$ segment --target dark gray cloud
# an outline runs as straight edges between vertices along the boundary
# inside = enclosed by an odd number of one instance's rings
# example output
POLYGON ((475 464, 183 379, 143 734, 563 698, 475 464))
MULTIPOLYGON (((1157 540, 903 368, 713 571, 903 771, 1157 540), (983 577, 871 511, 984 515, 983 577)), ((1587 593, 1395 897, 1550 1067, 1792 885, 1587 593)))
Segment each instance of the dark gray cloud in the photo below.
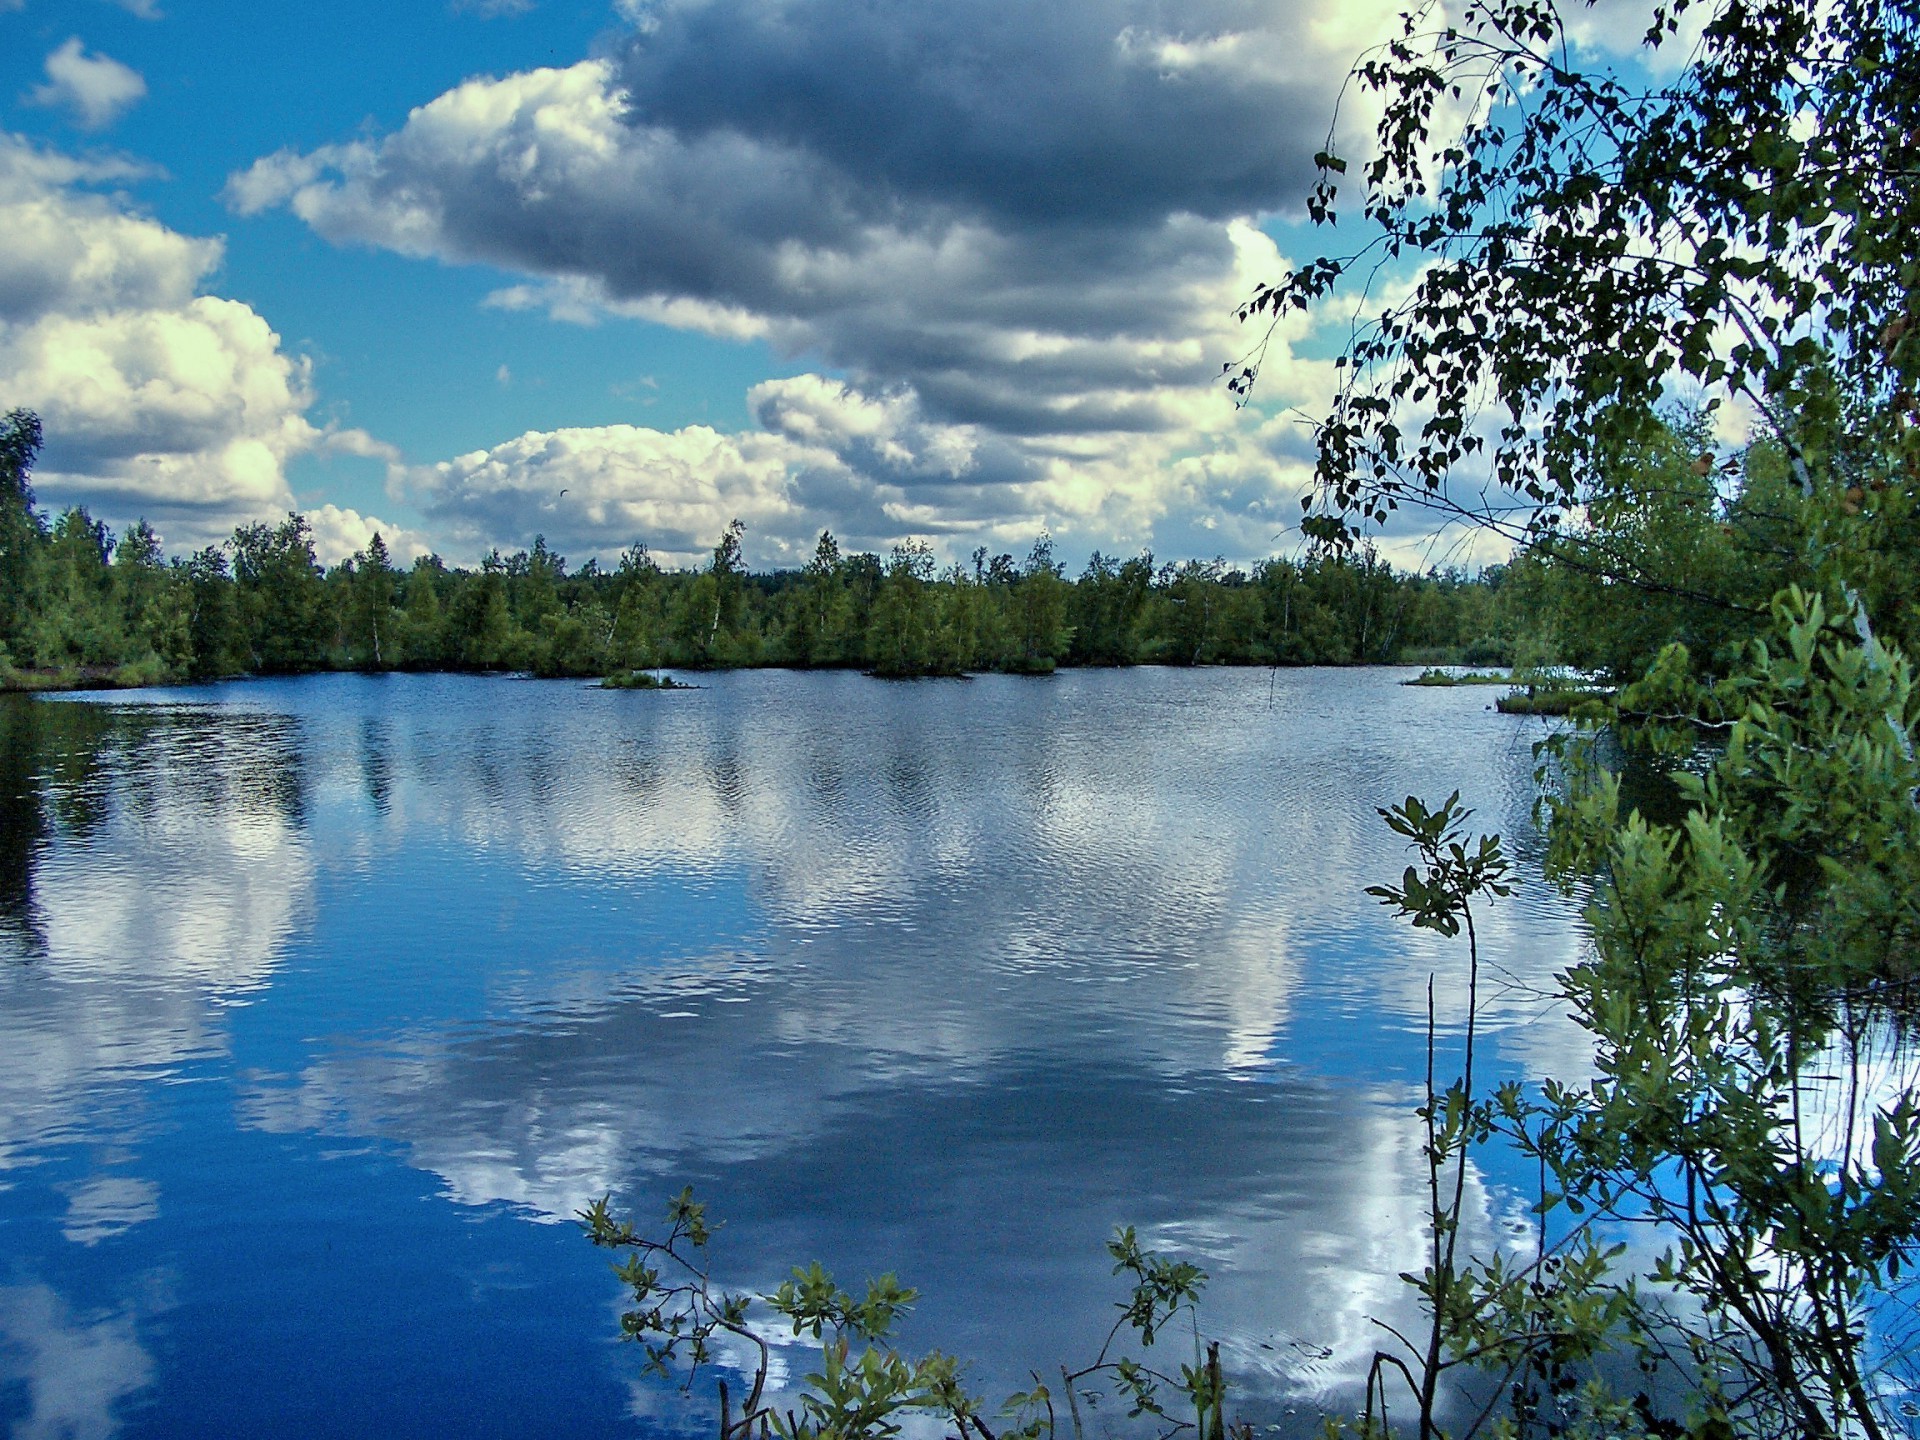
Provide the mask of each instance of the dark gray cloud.
POLYGON ((1315 53, 1308 7, 1246 0, 1203 0, 1175 5, 1153 0, 958 0, 937 5, 901 0, 851 5, 834 0, 672 0, 647 11, 641 31, 619 54, 635 120, 690 136, 743 134, 767 144, 795 145, 901 201, 950 204, 1013 222, 1131 228, 1178 212, 1216 219, 1298 205, 1311 179, 1312 138, 1326 129, 1342 67, 1315 53))
MULTIPOLYGON (((241 214, 284 205, 330 241, 503 268, 526 278, 491 299, 576 320, 618 315, 764 343, 844 376, 852 401, 890 411, 887 430, 830 436, 831 464, 802 463, 758 485, 766 520, 800 531, 853 518, 815 510, 813 496, 864 497, 856 517, 884 535, 1082 531, 1104 545, 1142 542, 1161 515, 1252 484, 1289 500, 1304 479, 1297 463, 1271 464, 1217 382, 1223 365, 1247 347, 1233 307, 1285 264, 1256 218, 1289 207, 1302 194, 1342 76, 1389 6, 1333 8, 1329 0, 1208 0, 1178 9, 1144 0, 830 4, 823 0, 671 0, 622 6, 636 27, 597 60, 468 81, 419 107, 395 133, 264 158, 230 180, 227 199, 241 214), (897 423, 950 433, 967 463, 901 464, 897 423)), ((478 534, 559 494, 528 465, 550 437, 523 437, 529 444, 492 450, 487 491, 436 481, 431 507, 443 519, 470 512, 478 534)), ((1311 404, 1322 376, 1287 363, 1284 336, 1269 351, 1267 401, 1311 404)), ((611 484, 646 501, 616 515, 629 524, 668 499, 658 479, 611 484)), ((664 441, 624 435, 614 449, 653 451, 664 441)), ((688 490, 686 516, 704 533, 706 510, 688 490)))

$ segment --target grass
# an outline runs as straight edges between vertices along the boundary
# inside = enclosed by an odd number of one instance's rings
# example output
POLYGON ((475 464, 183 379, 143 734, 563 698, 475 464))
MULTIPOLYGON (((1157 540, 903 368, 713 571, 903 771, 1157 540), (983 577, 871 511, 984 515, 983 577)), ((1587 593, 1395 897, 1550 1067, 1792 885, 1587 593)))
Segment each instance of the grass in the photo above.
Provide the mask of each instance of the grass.
POLYGON ((0 662, 0 692, 54 692, 97 689, 128 689, 173 683, 176 679, 157 658, 116 666, 101 665, 19 668, 0 662))
POLYGON ((1512 683, 1510 675, 1504 672, 1488 671, 1471 671, 1459 673, 1444 669, 1429 667, 1421 672, 1417 677, 1401 682, 1404 686, 1445 687, 1469 685, 1503 685, 1512 683))
POLYGON ((1495 706, 1501 713, 1526 715, 1567 716, 1584 704, 1604 700, 1610 692, 1590 687, 1543 686, 1538 688, 1530 687, 1524 691, 1518 689, 1496 698, 1495 706))

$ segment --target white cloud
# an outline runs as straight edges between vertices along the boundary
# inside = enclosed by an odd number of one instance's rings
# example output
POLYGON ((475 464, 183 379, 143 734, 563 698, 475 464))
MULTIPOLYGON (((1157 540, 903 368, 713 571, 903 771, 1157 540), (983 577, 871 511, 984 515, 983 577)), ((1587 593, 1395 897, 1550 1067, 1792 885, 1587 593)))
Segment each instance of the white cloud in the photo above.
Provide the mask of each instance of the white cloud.
POLYGON ((171 308, 113 310, 87 315, 51 315, 0 334, 0 376, 12 401, 39 412, 50 438, 38 481, 51 499, 70 488, 122 514, 148 507, 193 509, 225 515, 267 513, 289 499, 283 468, 290 456, 312 447, 319 435, 303 414, 312 401, 307 362, 283 354, 278 337, 258 314, 239 302, 200 295, 171 308))
POLYGON ((103 54, 86 54, 82 42, 78 36, 70 38, 47 57, 44 67, 49 81, 30 92, 29 103, 67 110, 81 128, 92 130, 104 129, 147 94, 146 82, 137 71, 103 54))
POLYGON ((241 302, 199 292, 223 259, 220 240, 185 236, 133 210, 124 198, 83 188, 135 178, 144 172, 125 161, 85 161, 34 148, 16 136, 0 136, 0 283, 0 405, 29 407, 41 415, 48 439, 34 480, 41 500, 53 506, 83 503, 114 524, 149 517, 175 550, 224 538, 238 522, 282 513, 294 504, 284 471, 291 458, 317 448, 395 462, 398 454, 361 431, 320 429, 306 417, 314 398, 309 361, 285 352, 280 337, 262 316, 241 302))
POLYGON ((667 564, 704 560, 721 528, 736 515, 746 522, 751 563, 774 567, 804 562, 821 528, 832 529, 846 547, 882 551, 910 535, 928 539, 950 560, 980 544, 1021 550, 1047 528, 1070 554, 1075 547, 1132 550, 1156 545, 1156 530, 1172 535, 1173 552, 1252 557, 1273 553, 1310 479, 1311 464, 1294 423, 1236 411, 1216 392, 1200 392, 1183 428, 1163 434, 1078 434, 1018 445, 986 428, 932 421, 916 393, 901 387, 876 395, 843 380, 804 373, 756 384, 746 396, 758 427, 729 435, 701 425, 670 432, 625 424, 534 432, 434 465, 392 468, 389 493, 420 506, 436 542, 452 559, 468 561, 494 546, 517 549, 539 532, 571 557, 611 559, 630 542, 641 539, 667 564))
POLYGON ((417 558, 431 552, 432 548, 420 535, 406 528, 356 510, 327 503, 304 511, 311 526, 315 555, 323 565, 332 566, 365 549, 375 535, 379 535, 386 546, 392 563, 403 568, 417 558))
POLYGON ((0 210, 8 243, 0 247, 0 323, 24 323, 54 312, 85 314, 114 309, 166 307, 192 295, 200 279, 218 266, 224 253, 220 240, 186 237, 109 199, 77 189, 78 185, 137 178, 141 171, 123 163, 86 162, 30 148, 18 138, 0 135, 0 210))
MULTIPOLYGON (((565 67, 472 79, 415 109, 400 130, 307 152, 281 151, 230 177, 227 200, 239 214, 285 206, 328 240, 517 271, 486 303, 590 325, 609 319, 646 320, 809 358, 837 373, 772 381, 748 397, 765 435, 730 438, 766 458, 771 437, 817 452, 786 463, 781 506, 761 507, 780 547, 827 526, 858 543, 883 546, 909 533, 968 547, 1030 537, 1043 526, 1103 547, 1155 544, 1180 550, 1197 532, 1238 560, 1269 553, 1305 457, 1274 452, 1256 412, 1236 413, 1218 380, 1250 341, 1233 317, 1235 306, 1285 270, 1272 240, 1245 217, 1298 199, 1291 139, 1310 119, 1323 132, 1357 35, 1388 13, 1330 12, 1310 24, 1279 2, 1146 25, 1132 0, 1105 0, 1055 30, 998 0, 970 1, 1027 29, 1008 41, 1028 62, 1031 93, 997 77, 987 98, 945 92, 934 44, 955 23, 930 12, 887 20, 902 26, 903 73, 874 84, 888 94, 846 96, 848 127, 878 106, 893 126, 843 135, 819 98, 779 105, 757 92, 722 118, 705 89, 785 76, 800 63, 763 32, 771 22, 757 0, 654 5, 627 51, 565 67), (1248 140, 1225 123, 1230 113, 1275 123, 1284 132, 1248 140), (742 77, 715 73, 713 57, 737 29, 742 77), (909 98, 967 112, 944 123, 917 119, 909 98), (703 50, 686 29, 711 20, 703 50), (1057 97, 1033 78, 1059 73, 1057 97)), ((534 435, 488 451, 489 474, 512 475, 482 491, 446 478, 468 461, 445 466, 427 501, 451 533, 523 544, 533 530, 566 526, 575 551, 614 552, 634 537, 671 552, 695 535, 711 544, 714 505, 691 491, 671 518, 660 456, 673 445, 632 432, 612 445, 650 477, 644 504, 628 499, 596 506, 544 455, 552 436, 534 435)), ((1269 350, 1262 406, 1292 405, 1328 387, 1325 366, 1292 366, 1289 328, 1269 350)), ((867 47, 876 37, 836 37, 829 7, 797 0, 795 45, 867 47)), ((809 72, 836 95, 850 83, 813 55, 809 72)))
POLYGON ((524 434, 499 446, 405 472, 398 482, 460 555, 479 553, 494 545, 515 549, 542 532, 564 551, 612 552, 636 537, 645 539, 663 558, 690 561, 710 550, 721 529, 735 516, 778 549, 783 538, 796 546, 808 527, 795 494, 800 477, 812 466, 840 468, 833 453, 764 433, 727 436, 700 425, 668 433, 627 424, 524 434))

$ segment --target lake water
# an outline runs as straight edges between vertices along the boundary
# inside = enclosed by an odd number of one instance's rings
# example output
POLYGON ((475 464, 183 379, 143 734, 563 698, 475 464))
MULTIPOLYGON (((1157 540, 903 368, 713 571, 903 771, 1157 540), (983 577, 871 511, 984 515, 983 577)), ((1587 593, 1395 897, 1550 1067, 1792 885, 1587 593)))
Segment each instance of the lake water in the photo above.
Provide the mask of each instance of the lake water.
MULTIPOLYGON (((621 1292, 570 1217, 599 1194, 647 1220, 688 1183, 728 1222, 715 1245, 717 1279, 763 1289, 815 1257, 849 1283, 889 1269, 923 1292, 903 1341, 971 1358, 977 1388, 1001 1393, 1096 1351, 1118 1293, 1102 1243, 1122 1221, 1211 1273, 1203 1319, 1253 1411, 1290 1430, 1321 1405, 1351 1405, 1379 1329, 1412 1313, 1398 1272, 1421 1265, 1424 1174, 1413 1112, 1424 1067, 1428 976, 1437 975, 1443 1039, 1454 1034, 1466 949, 1393 923, 1362 891, 1407 863, 1374 807, 1455 790, 1511 842, 1528 883, 1486 917, 1488 1067, 1501 1075, 1578 1074, 1586 1051, 1541 990, 1580 950, 1576 907, 1538 882, 1529 750, 1544 724, 1494 714, 1487 689, 1402 689, 1406 671, 1135 671, 891 684, 852 674, 734 673, 670 694, 508 678, 338 676, 0 704, 0 1417, 19 1436, 637 1435, 710 1426, 711 1389, 683 1406, 614 1337, 621 1292)), ((1525 1200, 1496 1173, 1475 1176, 1473 1230, 1484 1241, 1517 1231, 1525 1200)))

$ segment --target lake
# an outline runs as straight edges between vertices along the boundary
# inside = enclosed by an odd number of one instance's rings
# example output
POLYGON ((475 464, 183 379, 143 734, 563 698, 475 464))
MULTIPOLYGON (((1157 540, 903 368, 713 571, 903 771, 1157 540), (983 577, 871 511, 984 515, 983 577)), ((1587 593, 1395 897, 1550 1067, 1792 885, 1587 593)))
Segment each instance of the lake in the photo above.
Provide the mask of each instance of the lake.
MULTIPOLYGON (((1414 1111, 1425 1066, 1428 978, 1436 975, 1442 1045, 1457 1041, 1466 946, 1407 929, 1361 892, 1408 863, 1374 807, 1455 790, 1515 851, 1526 883, 1484 917, 1486 1074, 1579 1074, 1588 1052, 1545 992, 1582 946, 1577 906, 1539 881, 1530 748, 1546 724, 1494 713, 1486 688, 1402 689, 1408 670, 1130 670, 893 684, 849 673, 731 672, 664 694, 504 677, 328 676, 57 699, 0 699, 0 1413, 17 1436, 710 1434, 711 1387, 685 1405, 615 1339, 621 1291, 571 1217, 600 1194, 646 1221, 687 1184, 726 1222, 714 1248, 717 1279, 763 1290, 816 1257, 848 1284, 889 1269, 923 1292, 902 1340, 970 1358, 975 1388, 999 1394, 1096 1352, 1120 1292, 1102 1243, 1123 1222, 1210 1272, 1202 1319, 1253 1413, 1291 1432, 1320 1407, 1352 1405, 1383 1320, 1413 1315, 1399 1272, 1421 1265, 1424 1175, 1414 1111)), ((1483 1244, 1524 1235, 1524 1178, 1475 1174, 1471 1227, 1483 1244)))

